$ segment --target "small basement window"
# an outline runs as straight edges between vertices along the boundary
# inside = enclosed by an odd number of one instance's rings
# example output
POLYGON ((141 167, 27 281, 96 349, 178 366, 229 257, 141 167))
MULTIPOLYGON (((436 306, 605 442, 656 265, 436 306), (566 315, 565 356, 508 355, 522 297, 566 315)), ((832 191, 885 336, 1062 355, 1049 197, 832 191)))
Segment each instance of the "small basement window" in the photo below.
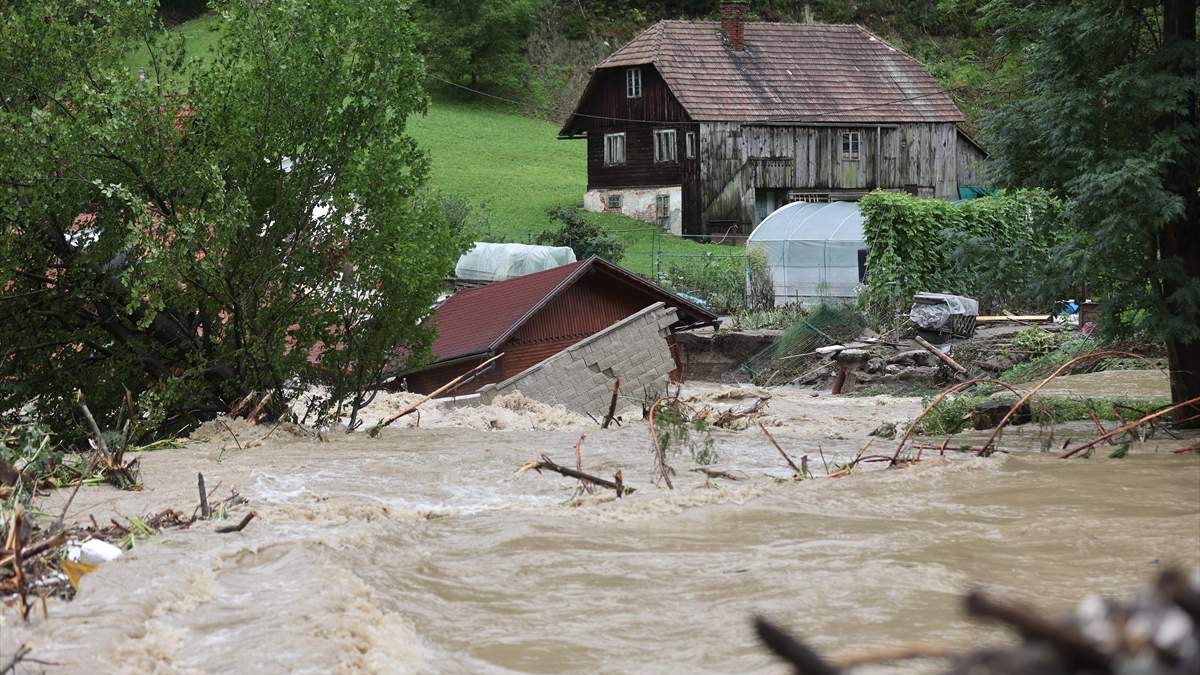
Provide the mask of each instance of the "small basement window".
POLYGON ((629 68, 626 72, 626 92, 627 98, 640 98, 642 94, 642 87, 641 72, 640 68, 629 68))
POLYGON ((672 162, 677 161, 677 135, 676 130, 671 129, 654 130, 655 148, 655 162, 672 162))
POLYGON ((791 191, 787 193, 787 201, 790 203, 796 202, 809 203, 828 203, 830 200, 830 195, 826 193, 803 192, 797 191, 791 191))
POLYGON ((695 136, 694 132, 688 132, 685 137, 686 153, 686 157, 689 159, 693 159, 696 157, 695 136))
POLYGON ((656 220, 658 225, 664 229, 669 226, 670 210, 670 196, 666 194, 660 194, 656 196, 656 220))
POLYGON ((617 193, 618 194, 609 194, 606 198, 606 208, 616 210, 618 210, 622 208, 623 199, 621 194, 617 193))
POLYGON ((860 159, 860 145, 861 137, 860 132, 842 132, 842 160, 856 160, 860 159))
POLYGON ((604 135, 604 164, 610 166, 617 165, 621 165, 625 163, 625 133, 615 133, 604 135))

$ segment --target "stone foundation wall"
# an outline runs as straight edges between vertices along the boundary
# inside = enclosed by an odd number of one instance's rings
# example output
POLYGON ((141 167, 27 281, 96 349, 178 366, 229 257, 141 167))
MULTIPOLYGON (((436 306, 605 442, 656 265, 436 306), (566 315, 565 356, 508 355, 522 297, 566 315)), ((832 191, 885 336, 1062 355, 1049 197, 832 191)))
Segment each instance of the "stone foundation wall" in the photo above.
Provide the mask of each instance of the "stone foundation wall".
POLYGON ((642 397, 646 391, 651 397, 664 393, 675 364, 666 339, 670 325, 678 320, 676 311, 660 301, 526 370, 500 383, 486 385, 478 391, 482 404, 491 403, 497 396, 519 390, 527 397, 551 404, 559 404, 579 414, 590 414, 599 420, 606 414, 611 399, 613 379, 620 379, 622 396, 642 397))
POLYGON ((584 206, 586 210, 596 212, 615 212, 653 224, 657 224, 657 195, 667 195, 670 200, 668 221, 664 231, 677 235, 682 234, 682 193, 680 185, 660 188, 613 188, 588 190, 584 197, 584 206), (607 200, 608 195, 622 195, 622 206, 618 209, 608 209, 607 200))

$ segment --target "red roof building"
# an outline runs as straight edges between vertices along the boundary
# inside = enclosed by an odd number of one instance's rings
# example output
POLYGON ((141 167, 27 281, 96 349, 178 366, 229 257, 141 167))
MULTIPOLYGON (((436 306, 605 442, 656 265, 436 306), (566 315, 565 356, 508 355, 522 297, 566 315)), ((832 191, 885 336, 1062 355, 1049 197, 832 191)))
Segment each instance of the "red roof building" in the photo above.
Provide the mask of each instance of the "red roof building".
POLYGON ((519 373, 570 346, 659 301, 677 309, 679 319, 671 328, 673 333, 716 323, 715 314, 601 258, 594 258, 456 293, 439 306, 429 322, 438 332, 432 347, 433 363, 398 375, 396 382, 405 382, 410 391, 427 394, 499 353, 504 355, 479 375, 457 387, 456 394, 466 394, 519 373))

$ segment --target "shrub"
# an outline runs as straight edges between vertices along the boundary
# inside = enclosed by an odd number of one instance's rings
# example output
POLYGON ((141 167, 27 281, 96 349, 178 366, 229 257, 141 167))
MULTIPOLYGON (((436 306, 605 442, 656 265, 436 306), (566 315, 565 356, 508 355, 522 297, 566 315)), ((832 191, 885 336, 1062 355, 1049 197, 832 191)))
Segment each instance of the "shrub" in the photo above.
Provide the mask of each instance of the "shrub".
POLYGON ((572 248, 577 258, 581 260, 594 256, 616 263, 623 257, 624 246, 603 228, 590 220, 576 207, 560 207, 549 208, 548 215, 561 224, 558 229, 539 233, 534 240, 537 244, 551 246, 566 246, 572 248))

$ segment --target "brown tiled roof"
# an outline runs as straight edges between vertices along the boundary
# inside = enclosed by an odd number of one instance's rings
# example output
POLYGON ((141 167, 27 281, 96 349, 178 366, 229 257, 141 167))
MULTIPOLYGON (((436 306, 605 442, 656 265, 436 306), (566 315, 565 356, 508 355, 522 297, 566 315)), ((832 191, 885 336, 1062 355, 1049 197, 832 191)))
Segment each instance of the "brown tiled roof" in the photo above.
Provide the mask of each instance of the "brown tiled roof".
POLYGON ((602 259, 593 257, 582 261, 458 292, 443 303, 429 320, 439 332, 431 348, 436 363, 474 355, 489 353, 498 348, 540 308, 588 272, 594 270, 610 275, 615 283, 610 286, 614 292, 627 292, 630 286, 678 309, 681 324, 693 324, 716 320, 714 314, 640 277, 602 259))
POLYGON ((723 40, 719 22, 691 21, 659 21, 598 65, 598 69, 653 64, 693 119, 698 121, 785 122, 861 122, 865 123, 962 122, 961 112, 923 65, 858 25, 798 24, 748 22, 745 26, 745 51, 735 53, 723 40))

